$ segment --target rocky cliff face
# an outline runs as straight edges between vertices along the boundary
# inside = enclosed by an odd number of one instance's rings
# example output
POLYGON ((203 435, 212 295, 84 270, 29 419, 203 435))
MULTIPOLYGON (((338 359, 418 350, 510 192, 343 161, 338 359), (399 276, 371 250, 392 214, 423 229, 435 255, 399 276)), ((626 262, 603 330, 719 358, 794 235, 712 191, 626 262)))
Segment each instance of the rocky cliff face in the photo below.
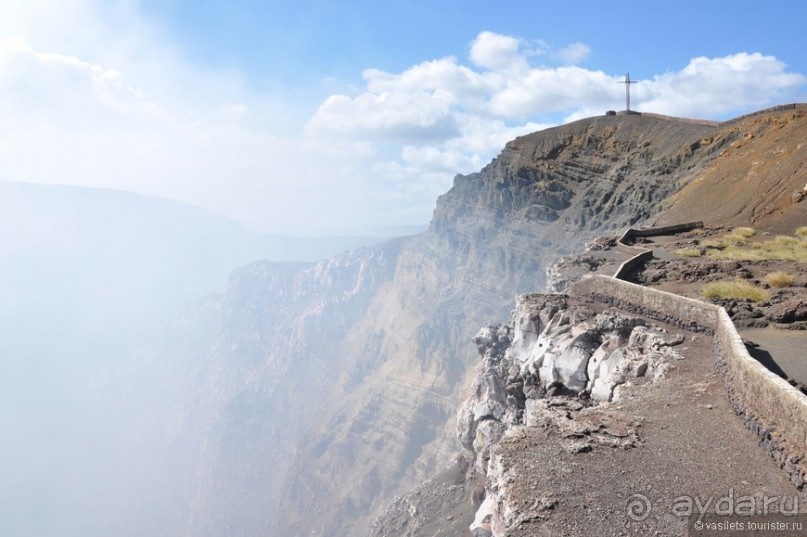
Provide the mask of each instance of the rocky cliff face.
POLYGON ((541 428, 557 438, 558 446, 570 454, 590 451, 593 445, 602 444, 618 447, 631 447, 638 438, 630 425, 614 418, 608 408, 591 405, 619 399, 619 386, 641 377, 661 379, 671 364, 682 358, 672 347, 683 342, 683 337, 650 327, 641 319, 610 312, 596 313, 584 304, 575 304, 564 295, 521 295, 508 324, 484 327, 474 339, 482 360, 470 395, 459 411, 456 433, 471 465, 468 476, 472 489, 483 491, 475 499, 485 498, 478 506, 471 529, 476 537, 507 535, 509 530, 520 525, 523 519, 537 516, 553 507, 551 495, 537 499, 533 506, 526 509, 512 498, 512 487, 521 487, 528 476, 506 475, 492 450, 505 435, 516 435, 525 427, 541 428))
MULTIPOLYGON (((456 449, 453 417, 473 375, 472 339, 477 327, 507 315, 514 295, 543 287, 545 266, 558 255, 576 251, 594 235, 642 222, 657 214, 663 201, 711 164, 719 146, 697 143, 716 127, 645 116, 598 117, 516 139, 481 172, 456 178, 452 189, 439 200, 428 232, 300 268, 257 263, 233 274, 227 294, 205 305, 175 333, 170 359, 188 365, 191 380, 180 430, 199 441, 188 531, 194 535, 292 535, 337 536, 366 535, 373 516, 392 498, 448 464, 456 449)), ((551 332, 567 344, 558 357, 602 350, 604 364, 592 378, 587 367, 566 365, 566 359, 524 358, 534 368, 548 368, 556 373, 556 381, 531 387, 531 395, 586 391, 608 397, 623 364, 634 364, 623 345, 629 327, 616 323, 611 329, 594 320, 595 327, 584 334, 551 332)), ((510 404, 508 365, 486 413, 472 412, 476 430, 465 439, 475 453, 481 431, 490 440, 500 433, 498 424, 527 419, 539 405, 527 410, 529 379, 520 368, 523 402, 510 404)), ((542 329, 535 319, 492 337, 490 345, 505 347, 515 334, 516 347, 533 354, 542 329)))

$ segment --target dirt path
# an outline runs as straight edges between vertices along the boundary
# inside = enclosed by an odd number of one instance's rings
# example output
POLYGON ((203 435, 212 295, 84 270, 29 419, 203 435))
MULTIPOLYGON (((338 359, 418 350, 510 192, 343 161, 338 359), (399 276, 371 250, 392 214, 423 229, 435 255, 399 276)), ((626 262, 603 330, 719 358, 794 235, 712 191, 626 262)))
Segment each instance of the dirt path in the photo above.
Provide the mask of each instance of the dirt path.
MULTIPOLYGON (((523 505, 523 523, 509 537, 645 535, 685 535, 687 518, 678 516, 688 497, 697 513, 696 497, 702 506, 712 497, 712 504, 721 498, 753 496, 761 507, 763 498, 787 499, 786 509, 794 502, 807 508, 807 495, 799 494, 731 408, 722 376, 714 366, 711 337, 683 332, 687 339, 678 350, 685 356, 660 382, 643 381, 625 389, 611 408, 639 424, 637 429, 641 441, 638 447, 623 449, 598 446, 589 452, 572 454, 565 452, 557 438, 539 427, 525 427, 517 434, 503 440, 497 448, 514 478, 511 485, 514 503, 523 505)), ((672 333, 681 331, 667 326, 672 333)))

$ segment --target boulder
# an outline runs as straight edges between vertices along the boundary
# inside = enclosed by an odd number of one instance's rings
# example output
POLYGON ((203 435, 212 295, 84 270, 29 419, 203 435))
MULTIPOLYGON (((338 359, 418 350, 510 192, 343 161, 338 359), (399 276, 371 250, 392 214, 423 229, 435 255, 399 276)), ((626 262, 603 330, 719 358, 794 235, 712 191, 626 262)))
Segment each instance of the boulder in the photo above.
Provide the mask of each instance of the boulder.
POLYGON ((791 299, 769 307, 767 314, 768 318, 773 322, 782 323, 790 323, 807 320, 807 303, 799 299, 791 299))

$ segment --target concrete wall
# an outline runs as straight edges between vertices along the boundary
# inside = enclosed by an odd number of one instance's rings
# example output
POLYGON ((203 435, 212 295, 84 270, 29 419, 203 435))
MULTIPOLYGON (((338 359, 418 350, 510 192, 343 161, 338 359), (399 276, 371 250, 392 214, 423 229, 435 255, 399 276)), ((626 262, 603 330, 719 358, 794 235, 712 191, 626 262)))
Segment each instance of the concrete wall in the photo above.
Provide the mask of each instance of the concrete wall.
POLYGON ((714 333, 717 325, 718 306, 678 295, 628 282, 603 275, 589 275, 571 285, 570 294, 574 296, 583 296, 588 295, 597 297, 615 305, 644 314, 652 318, 669 322, 689 329, 714 333))
POLYGON ((665 235, 671 235, 696 229, 703 228, 703 221, 694 221, 694 222, 649 228, 628 228, 617 241, 629 245, 631 241, 637 237, 647 237, 665 235))
POLYGON ((717 325, 715 333, 715 351, 726 380, 730 397, 737 411, 745 420, 747 425, 759 435, 760 439, 782 468, 786 470, 792 482, 800 488, 807 484, 807 398, 798 390, 750 356, 731 319, 723 308, 719 308, 717 325))
POLYGON ((616 249, 619 251, 628 255, 635 255, 640 254, 646 251, 650 251, 643 247, 639 246, 632 246, 623 242, 621 237, 616 244, 616 249))
POLYGON ((640 229, 633 228, 629 228, 617 239, 616 249, 629 255, 636 255, 646 251, 646 248, 632 244, 636 237, 646 237, 664 235, 669 235, 689 231, 703 227, 703 221, 698 221, 686 223, 660 227, 640 229))
MULTIPOLYGON (((715 358, 725 378, 730 398, 736 410, 750 429, 759 435, 760 441, 789 476, 792 482, 800 489, 807 484, 807 397, 749 355, 737 330, 724 308, 698 300, 635 284, 604 275, 592 275, 575 282, 570 289, 570 294, 578 296, 590 296, 622 308, 638 312, 649 317, 690 329, 714 334, 715 358)), ((622 271, 625 263, 641 263, 640 257, 653 253, 648 250, 625 262, 618 272, 622 271)))
POLYGON ((625 279, 630 272, 639 265, 647 261, 653 257, 652 251, 641 246, 635 246, 631 244, 636 237, 644 237, 674 234, 704 227, 702 221, 652 228, 641 229, 629 228, 618 238, 616 245, 617 250, 634 257, 622 263, 613 276, 619 279, 625 279))
POLYGON ((653 258, 653 254, 652 250, 643 250, 621 264, 618 268, 613 277, 621 280, 625 280, 628 274, 638 266, 653 258))

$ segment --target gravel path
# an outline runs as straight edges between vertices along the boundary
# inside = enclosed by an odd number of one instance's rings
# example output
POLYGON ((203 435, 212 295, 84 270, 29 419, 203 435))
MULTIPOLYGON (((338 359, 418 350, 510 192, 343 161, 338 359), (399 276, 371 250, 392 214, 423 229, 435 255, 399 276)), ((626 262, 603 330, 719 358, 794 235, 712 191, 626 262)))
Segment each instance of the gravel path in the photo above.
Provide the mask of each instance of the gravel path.
MULTIPOLYGON (((626 449, 597 446, 590 452, 571 454, 563 450, 558 441, 550 432, 536 427, 523 428, 520 433, 502 441, 496 449, 502 453, 512 476, 512 498, 524 508, 523 523, 508 537, 643 535, 685 535, 687 517, 676 516, 673 509, 687 506, 682 497, 692 498, 693 508, 697 512, 696 496, 703 506, 712 496, 712 504, 721 498, 753 496, 761 507, 764 498, 786 498, 786 510, 795 501, 807 508, 807 496, 797 491, 730 407, 723 378, 716 370, 712 356, 712 341, 708 336, 685 333, 688 339, 678 349, 685 356, 660 382, 643 381, 625 389, 618 402, 610 404, 613 410, 623 413, 625 420, 636 422, 640 445, 626 449), (631 517, 629 505, 636 509, 631 517)), ((681 331, 667 326, 670 331, 681 331)))

